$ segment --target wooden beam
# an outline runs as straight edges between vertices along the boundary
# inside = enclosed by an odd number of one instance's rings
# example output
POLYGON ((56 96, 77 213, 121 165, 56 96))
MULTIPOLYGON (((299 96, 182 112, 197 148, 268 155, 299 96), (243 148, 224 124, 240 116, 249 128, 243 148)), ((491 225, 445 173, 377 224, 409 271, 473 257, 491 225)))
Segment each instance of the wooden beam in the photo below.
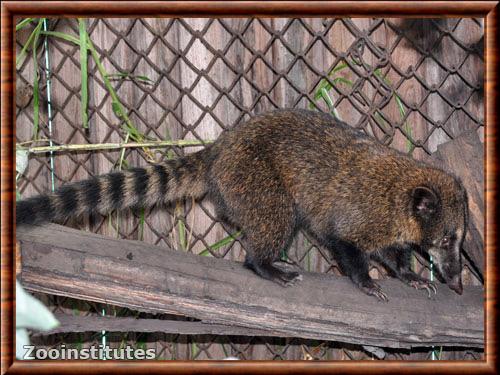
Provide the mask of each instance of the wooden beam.
POLYGON ((35 336, 44 336, 58 333, 81 332, 98 332, 102 331, 113 332, 160 332, 172 334, 195 335, 205 334, 212 335, 256 336, 275 336, 279 337, 283 335, 263 330, 227 325, 206 323, 199 321, 168 320, 160 319, 138 319, 131 317, 122 317, 100 316, 91 315, 89 316, 80 315, 76 316, 66 314, 58 313, 54 315, 61 325, 49 331, 38 331, 35 336))
POLYGON ((285 288, 258 277, 239 263, 170 250, 136 241, 120 240, 55 225, 17 228, 17 237, 20 242, 21 262, 20 282, 29 290, 111 304, 142 311, 177 314, 196 318, 206 324, 214 324, 265 331, 271 336, 297 337, 393 348, 408 348, 422 346, 449 346, 484 347, 483 291, 481 287, 466 287, 462 296, 457 295, 444 285, 439 285, 437 296, 429 300, 425 291, 417 291, 392 278, 379 282, 391 301, 384 303, 363 294, 345 277, 305 272, 302 281, 293 287, 285 288))

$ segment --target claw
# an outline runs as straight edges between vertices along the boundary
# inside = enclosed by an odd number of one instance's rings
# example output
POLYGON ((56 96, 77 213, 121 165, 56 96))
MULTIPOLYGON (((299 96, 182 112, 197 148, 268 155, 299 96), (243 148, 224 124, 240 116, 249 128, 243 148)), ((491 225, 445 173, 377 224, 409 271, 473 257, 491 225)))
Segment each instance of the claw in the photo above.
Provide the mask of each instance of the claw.
POLYGON ((437 293, 437 289, 435 285, 431 282, 428 284, 428 288, 433 292, 434 292, 435 296, 437 293))
POLYGON ((285 287, 293 286, 294 285, 299 282, 303 280, 302 274, 296 272, 292 272, 289 274, 285 274, 288 276, 279 278, 281 284, 285 287))
POLYGON ((380 291, 376 291, 373 295, 377 297, 380 300, 384 302, 388 302, 388 298, 386 294, 384 292, 380 291))
POLYGON ((373 284, 369 286, 363 285, 360 286, 361 290, 362 290, 367 294, 375 297, 381 301, 384 302, 388 302, 389 300, 386 294, 382 291, 380 286, 374 282, 373 283, 373 284))
POLYGON ((428 298, 430 299, 433 291, 435 295, 436 293, 437 295, 437 289, 433 282, 425 281, 412 281, 408 284, 418 290, 426 289, 424 290, 426 290, 428 294, 428 298))
POLYGON ((427 290, 428 294, 428 298, 431 299, 431 289, 427 286, 424 288, 427 290))

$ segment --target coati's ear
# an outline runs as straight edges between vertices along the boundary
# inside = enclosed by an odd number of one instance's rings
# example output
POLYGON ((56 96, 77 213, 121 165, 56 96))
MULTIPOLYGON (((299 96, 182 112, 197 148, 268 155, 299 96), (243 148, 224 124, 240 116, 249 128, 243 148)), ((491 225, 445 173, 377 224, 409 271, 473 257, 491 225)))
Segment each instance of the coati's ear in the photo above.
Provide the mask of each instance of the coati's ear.
POLYGON ((422 218, 427 219, 433 216, 433 215, 438 210, 439 200, 435 192, 429 188, 424 186, 420 186, 413 189, 412 194, 412 209, 414 214, 422 218))

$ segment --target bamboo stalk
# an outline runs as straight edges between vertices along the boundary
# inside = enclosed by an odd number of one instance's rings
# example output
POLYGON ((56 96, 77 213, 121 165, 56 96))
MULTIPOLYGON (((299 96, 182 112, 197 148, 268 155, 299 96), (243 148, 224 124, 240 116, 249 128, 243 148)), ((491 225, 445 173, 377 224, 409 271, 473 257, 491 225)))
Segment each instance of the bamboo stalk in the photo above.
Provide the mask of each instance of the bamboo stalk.
POLYGON ((177 140, 175 141, 169 140, 167 141, 154 141, 142 142, 120 143, 83 144, 76 144, 52 146, 45 146, 31 147, 27 148, 28 153, 37 154, 51 152, 74 151, 84 151, 107 150, 114 149, 137 148, 151 148, 174 147, 187 147, 198 146, 212 143, 212 140, 205 140, 201 141, 195 140, 177 140))

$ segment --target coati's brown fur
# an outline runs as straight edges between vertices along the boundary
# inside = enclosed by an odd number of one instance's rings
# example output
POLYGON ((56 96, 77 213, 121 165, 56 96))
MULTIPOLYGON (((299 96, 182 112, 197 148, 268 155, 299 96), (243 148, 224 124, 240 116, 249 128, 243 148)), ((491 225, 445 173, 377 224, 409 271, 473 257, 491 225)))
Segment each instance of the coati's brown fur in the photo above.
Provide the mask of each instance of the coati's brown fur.
POLYGON ((432 255, 442 279, 454 290, 461 294, 460 272, 461 268, 460 247, 465 234, 466 208, 466 192, 456 178, 440 170, 422 163, 378 143, 369 137, 326 114, 302 110, 280 110, 255 117, 220 136, 215 143, 203 150, 180 159, 159 164, 100 176, 84 181, 65 185, 53 193, 17 202, 17 224, 64 220, 70 217, 95 212, 106 213, 112 210, 165 204, 186 197, 201 198, 206 195, 212 200, 221 219, 244 231, 243 241, 247 252, 246 265, 262 277, 287 285, 298 279, 299 273, 285 271, 273 265, 282 250, 287 248, 298 229, 304 229, 332 252, 342 269, 362 291, 382 299, 387 298, 368 274, 368 262, 370 258, 382 263, 398 278, 417 288, 435 289, 433 285, 410 270, 410 254, 412 250, 421 250, 432 255))

